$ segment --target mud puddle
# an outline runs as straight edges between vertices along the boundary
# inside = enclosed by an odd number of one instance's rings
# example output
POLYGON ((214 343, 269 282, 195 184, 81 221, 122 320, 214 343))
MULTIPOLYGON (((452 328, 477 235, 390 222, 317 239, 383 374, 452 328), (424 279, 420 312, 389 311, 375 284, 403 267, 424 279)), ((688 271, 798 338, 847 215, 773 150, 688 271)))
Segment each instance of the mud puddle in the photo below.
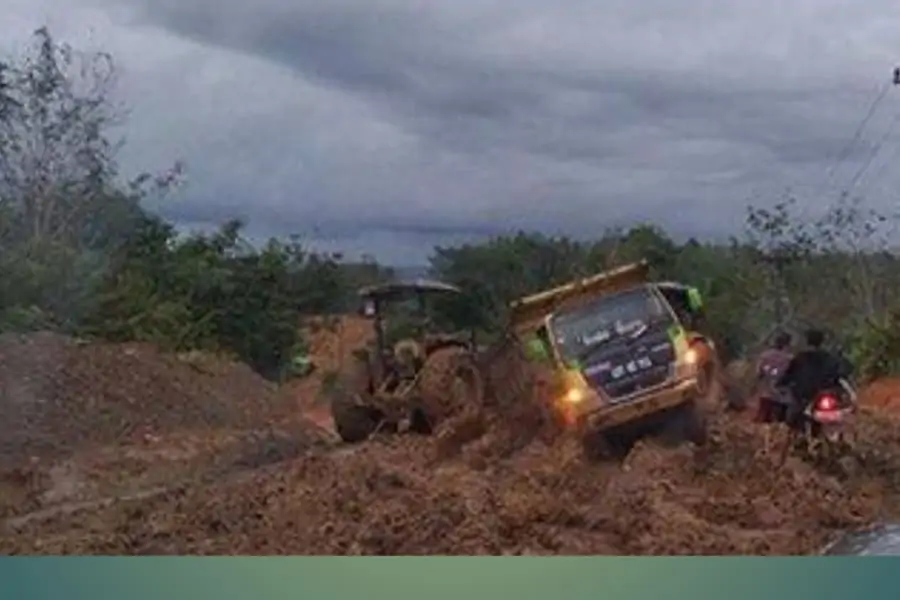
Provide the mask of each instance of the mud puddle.
POLYGON ((843 535, 825 549, 823 555, 863 556, 900 556, 900 524, 882 524, 865 531, 849 533, 843 535))

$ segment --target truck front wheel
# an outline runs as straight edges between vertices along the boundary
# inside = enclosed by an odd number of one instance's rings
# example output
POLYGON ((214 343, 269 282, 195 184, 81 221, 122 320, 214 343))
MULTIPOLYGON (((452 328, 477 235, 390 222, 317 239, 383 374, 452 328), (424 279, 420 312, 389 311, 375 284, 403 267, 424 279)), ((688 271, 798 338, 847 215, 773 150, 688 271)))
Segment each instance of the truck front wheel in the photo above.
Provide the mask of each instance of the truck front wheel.
POLYGON ((676 445, 689 442, 701 447, 707 440, 707 429, 705 417, 696 403, 692 401, 679 406, 673 410, 667 418, 663 426, 663 441, 669 444, 676 445))
POLYGON ((624 431, 611 430, 601 432, 591 431, 582 435, 582 448, 585 456, 591 460, 623 460, 631 450, 637 438, 635 434, 624 431))

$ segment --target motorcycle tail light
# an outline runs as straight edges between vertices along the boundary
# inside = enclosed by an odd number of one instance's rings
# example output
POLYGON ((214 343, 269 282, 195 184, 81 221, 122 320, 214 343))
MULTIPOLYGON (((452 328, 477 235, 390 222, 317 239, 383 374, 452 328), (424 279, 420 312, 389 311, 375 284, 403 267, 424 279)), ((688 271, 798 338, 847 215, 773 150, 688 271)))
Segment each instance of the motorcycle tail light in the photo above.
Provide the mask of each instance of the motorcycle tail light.
POLYGON ((838 406, 838 401, 836 397, 830 394, 826 394, 818 397, 816 401, 815 408, 817 411, 824 412, 831 412, 837 410, 838 406))

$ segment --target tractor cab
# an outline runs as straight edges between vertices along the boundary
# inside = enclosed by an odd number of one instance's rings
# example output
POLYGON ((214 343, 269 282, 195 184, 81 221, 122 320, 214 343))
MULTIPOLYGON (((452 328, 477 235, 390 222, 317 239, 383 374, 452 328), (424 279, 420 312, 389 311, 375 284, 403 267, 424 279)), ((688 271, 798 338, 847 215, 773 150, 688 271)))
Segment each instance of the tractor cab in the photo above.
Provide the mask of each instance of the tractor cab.
POLYGON ((463 295, 459 287, 435 280, 418 279, 409 281, 398 281, 364 287, 358 293, 361 300, 359 313, 373 322, 375 334, 375 348, 369 353, 367 358, 373 370, 373 381, 375 388, 391 393, 406 383, 413 383, 428 357, 437 351, 449 347, 475 348, 474 331, 463 332, 449 331, 441 325, 437 312, 444 303, 462 300, 463 295))
POLYGON ((442 327, 442 317, 448 307, 466 307, 465 297, 458 287, 438 281, 418 279, 369 286, 359 290, 359 314, 372 322, 375 335, 374 347, 362 348, 353 353, 358 360, 340 374, 341 384, 332 389, 331 410, 338 434, 346 442, 360 442, 378 431, 394 431, 409 430, 420 433, 430 433, 438 423, 470 404, 478 405, 482 397, 482 382, 475 360, 475 331, 453 331, 451 327, 442 327))

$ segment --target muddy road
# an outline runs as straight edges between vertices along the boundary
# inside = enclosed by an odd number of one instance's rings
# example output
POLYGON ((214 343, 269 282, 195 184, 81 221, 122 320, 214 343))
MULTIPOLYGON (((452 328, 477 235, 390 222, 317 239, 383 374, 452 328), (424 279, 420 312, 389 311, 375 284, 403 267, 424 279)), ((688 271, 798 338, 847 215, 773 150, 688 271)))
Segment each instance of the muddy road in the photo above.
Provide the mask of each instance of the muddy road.
MULTIPOLYGON (((170 357, 144 347, 76 344, 54 336, 0 339, 0 357, 16 357, 0 373, 3 433, 10 432, 0 457, 0 552, 9 554, 815 554, 844 531, 862 529, 900 516, 900 441, 897 412, 887 400, 900 386, 884 382, 868 398, 858 421, 860 444, 850 465, 813 465, 792 456, 779 468, 779 456, 763 452, 763 431, 745 415, 713 411, 709 447, 663 448, 651 442, 639 444, 622 464, 587 463, 573 439, 543 432, 527 406, 509 415, 483 413, 443 435, 384 437, 353 447, 338 446, 329 434, 315 379, 277 390, 242 367, 200 357, 170 357)), ((334 354, 345 345, 326 342, 334 354)))

